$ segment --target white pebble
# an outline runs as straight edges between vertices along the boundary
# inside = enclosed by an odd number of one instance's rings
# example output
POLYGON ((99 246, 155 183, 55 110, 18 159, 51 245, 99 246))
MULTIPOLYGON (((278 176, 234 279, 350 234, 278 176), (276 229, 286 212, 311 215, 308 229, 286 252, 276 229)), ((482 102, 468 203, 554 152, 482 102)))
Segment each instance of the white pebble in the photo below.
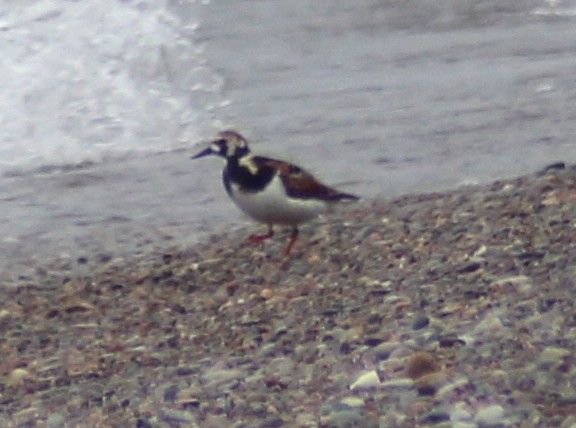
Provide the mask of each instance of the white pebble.
POLYGON ((399 379, 394 379, 386 381, 381 383, 381 386, 384 388, 398 390, 409 390, 413 388, 414 386, 414 382, 412 379, 408 378, 401 378, 399 379))
POLYGON ((474 420, 478 423, 489 424, 495 424, 503 421, 505 411, 503 407, 497 404, 493 404, 495 405, 490 405, 478 411, 474 420))
POLYGON ((356 397, 346 397, 341 400, 341 403, 349 407, 354 408, 361 407, 365 405, 365 403, 363 399, 356 397))
POLYGON ((380 385, 380 379, 376 371, 374 370, 361 375, 350 387, 351 390, 367 389, 376 387, 380 385))

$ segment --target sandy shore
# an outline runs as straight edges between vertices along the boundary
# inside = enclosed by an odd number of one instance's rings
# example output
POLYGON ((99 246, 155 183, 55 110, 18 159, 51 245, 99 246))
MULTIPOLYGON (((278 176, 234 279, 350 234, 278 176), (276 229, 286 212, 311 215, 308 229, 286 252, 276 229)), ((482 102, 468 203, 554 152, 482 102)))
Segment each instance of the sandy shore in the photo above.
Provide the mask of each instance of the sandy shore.
POLYGON ((213 236, 208 242, 189 249, 173 249, 121 259, 92 261, 86 258, 58 262, 2 287, 0 305, 0 425, 8 427, 397 427, 576 427, 576 232, 576 167, 557 165, 535 175, 449 192, 404 197, 393 201, 364 203, 302 228, 301 238, 289 260, 281 256, 286 234, 261 247, 247 246, 244 235, 213 236))

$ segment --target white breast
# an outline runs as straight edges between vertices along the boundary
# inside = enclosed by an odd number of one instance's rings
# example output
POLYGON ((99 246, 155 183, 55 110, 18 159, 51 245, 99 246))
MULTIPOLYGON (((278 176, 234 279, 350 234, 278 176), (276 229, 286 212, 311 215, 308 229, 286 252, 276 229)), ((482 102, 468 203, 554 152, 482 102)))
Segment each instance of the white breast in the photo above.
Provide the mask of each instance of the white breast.
POLYGON ((231 197, 236 204, 241 210, 254 219, 263 223, 270 224, 296 225, 311 220, 328 209, 325 202, 312 199, 300 199, 288 197, 282 182, 279 176, 275 176, 272 182, 264 189, 258 192, 245 192, 239 189, 237 185, 231 182, 231 197))

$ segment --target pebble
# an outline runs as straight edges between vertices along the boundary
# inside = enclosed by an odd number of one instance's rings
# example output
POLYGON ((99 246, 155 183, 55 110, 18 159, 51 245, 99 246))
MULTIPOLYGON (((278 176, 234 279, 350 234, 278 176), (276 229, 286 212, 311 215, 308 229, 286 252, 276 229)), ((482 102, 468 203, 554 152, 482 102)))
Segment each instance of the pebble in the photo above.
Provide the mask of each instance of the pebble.
POLYGON ((297 414, 295 418, 295 425, 300 428, 316 428, 318 425, 317 417, 309 413, 305 413, 297 412, 297 414))
POLYGON ((235 369, 219 369, 213 368, 204 372, 204 373, 201 379, 204 383, 204 388, 211 390, 215 390, 222 392, 235 388, 239 384, 239 380, 244 377, 243 371, 235 369))
POLYGON ((178 395, 179 389, 177 385, 171 385, 171 386, 165 389, 163 396, 164 401, 174 401, 178 395))
POLYGON ((66 418, 62 413, 56 412, 58 413, 54 413, 50 414, 46 420, 46 427, 49 428, 57 428, 64 427, 66 424, 66 418))
POLYGON ((420 315, 414 320, 412 324, 412 328, 415 330, 419 330, 424 328, 428 326, 430 322, 430 320, 428 316, 424 315, 420 315))
POLYGON ((344 397, 341 401, 342 404, 348 407, 354 408, 361 407, 365 405, 365 401, 361 398, 357 397, 344 397))
POLYGON ((564 358, 572 355, 573 351, 568 350, 563 348, 553 347, 547 347, 542 351, 538 357, 538 361, 541 363, 556 363, 560 361, 564 358))
POLYGON ((474 419, 477 423, 481 424, 485 424, 492 425, 504 422, 504 418, 505 410, 502 406, 497 404, 493 404, 483 408, 478 411, 474 419))
POLYGON ((153 425, 145 419, 139 418, 136 422, 136 428, 153 428, 153 425))
POLYGON ((335 411, 326 416, 321 418, 321 426, 325 428, 358 428, 366 426, 365 423, 365 418, 362 412, 354 409, 344 410, 335 411))
POLYGON ((258 428, 277 428, 281 427, 285 425, 285 422, 281 417, 277 416, 267 418, 258 424, 258 428))
POLYGON ((354 391, 355 390, 360 390, 373 388, 377 387, 381 384, 380 379, 377 372, 373 370, 363 374, 356 379, 350 386, 350 390, 354 391))
POLYGON ((478 425, 475 423, 471 422, 457 421, 452 422, 452 423, 450 428, 478 428, 478 425))
POLYGON ((472 419, 473 419, 473 415, 469 407, 468 403, 462 402, 456 402, 453 406, 450 412, 450 419, 455 422, 464 422, 471 423, 472 419))
POLYGON ((399 379, 394 379, 386 381, 381 382, 380 387, 383 388, 395 390, 408 390, 414 388, 414 381, 409 378, 397 378, 399 379))
POLYGON ((195 423, 196 418, 194 414, 190 412, 176 409, 165 408, 161 410, 162 418, 166 421, 170 423, 189 423, 187 424, 195 423))
MULTIPOLYGON (((439 428, 486 428, 516 426, 573 428, 576 366, 572 353, 576 324, 573 280, 576 270, 576 235, 565 232, 576 216, 576 204, 569 202, 576 186, 576 168, 566 168, 564 177, 538 182, 528 177, 491 186, 430 195, 407 196, 390 203, 377 202, 351 216, 350 227, 340 227, 341 219, 321 225, 322 233, 308 227, 311 239, 297 248, 290 261, 281 257, 282 242, 271 241, 255 252, 236 236, 216 236, 211 242, 186 251, 157 251, 138 260, 115 261, 83 279, 63 268, 44 272, 41 280, 27 273, 19 290, 0 291, 0 317, 5 389, 0 397, 0 426, 78 426, 88 420, 114 426, 183 426, 209 428, 239 428, 265 426, 402 428, 415 425, 439 428), (354 241, 355 234, 370 227, 369 239, 354 241), (544 397, 550 413, 533 397, 544 397), (63 271, 67 279, 55 278, 63 271)), ((98 255, 82 250, 90 260, 82 266, 93 266, 98 255)))
POLYGON ((428 424, 436 424, 447 421, 450 421, 450 415, 443 409, 435 409, 427 414, 421 418, 421 423, 428 424))
POLYGON ((24 383, 25 380, 31 378, 31 374, 28 370, 21 368, 16 368, 10 372, 7 378, 7 384, 11 386, 18 386, 24 383))
POLYGON ((440 400, 447 401, 451 401, 455 397, 457 397, 462 394, 467 394, 466 389, 473 390, 474 386, 470 382, 470 380, 466 377, 459 377, 452 380, 444 385, 440 387, 436 393, 436 398, 440 400))

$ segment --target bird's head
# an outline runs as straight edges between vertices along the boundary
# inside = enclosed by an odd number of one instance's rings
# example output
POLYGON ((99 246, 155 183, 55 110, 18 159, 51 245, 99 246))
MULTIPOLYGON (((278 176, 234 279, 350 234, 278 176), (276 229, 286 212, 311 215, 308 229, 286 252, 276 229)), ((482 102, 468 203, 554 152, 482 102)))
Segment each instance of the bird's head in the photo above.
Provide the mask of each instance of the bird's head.
POLYGON ((239 158, 248 154, 249 152, 249 148, 246 139, 237 132, 230 130, 219 132, 218 134, 218 138, 212 141, 208 147, 192 157, 192 160, 210 155, 216 155, 226 159, 239 158))

